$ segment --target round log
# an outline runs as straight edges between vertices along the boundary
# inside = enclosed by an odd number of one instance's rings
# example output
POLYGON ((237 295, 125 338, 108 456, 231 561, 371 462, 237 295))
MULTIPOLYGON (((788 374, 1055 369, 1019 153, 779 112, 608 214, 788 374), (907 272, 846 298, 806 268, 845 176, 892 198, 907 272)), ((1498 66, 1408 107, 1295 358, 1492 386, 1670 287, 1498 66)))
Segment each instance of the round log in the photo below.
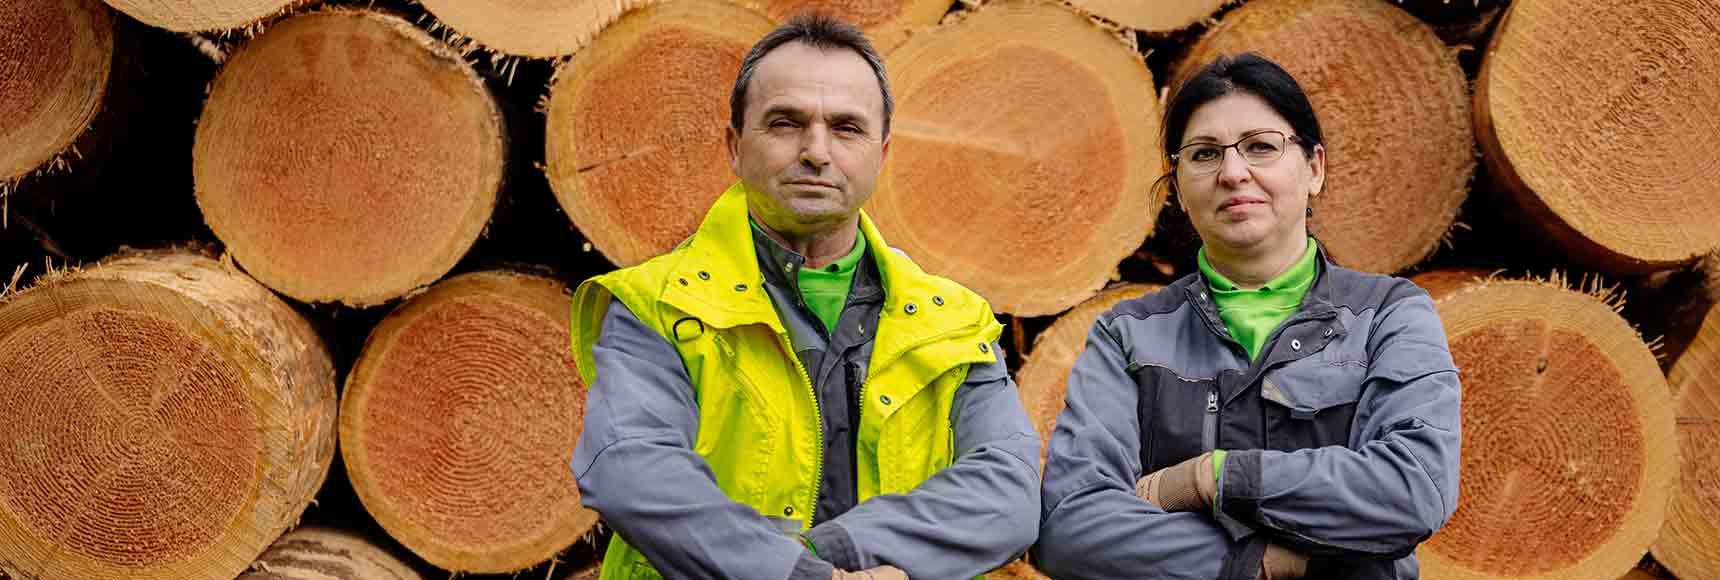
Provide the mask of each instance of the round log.
POLYGON ((586 392, 569 353, 568 289, 559 282, 538 276, 486 270, 445 280, 391 312, 371 333, 345 387, 340 420, 341 449, 350 480, 364 507, 392 537, 434 565, 458 573, 509 573, 547 561, 593 528, 599 516, 582 506, 568 463, 582 428, 586 392))
POLYGON ((1006 0, 986 5, 931 31, 915 35, 887 56, 887 67, 897 102, 890 153, 868 209, 888 239, 930 271, 954 279, 985 296, 997 312, 1031 316, 1059 313, 1091 297, 1116 276, 1118 263, 1132 254, 1152 231, 1160 203, 1151 186, 1160 173, 1156 89, 1141 56, 1086 17, 1062 5, 1029 0, 1006 0))
POLYGON ((602 32, 558 71, 547 106, 546 174, 560 205, 593 246, 617 266, 630 266, 669 250, 692 233, 714 200, 734 181, 723 141, 729 122, 729 95, 746 50, 773 27, 767 18, 751 10, 720 0, 676 0, 632 11, 602 32))
MULTIPOLYGON (((1124 301, 1140 297, 1159 290, 1160 286, 1149 284, 1124 284, 1106 290, 1063 314, 1035 339, 1032 350, 1025 358, 1016 375, 1019 393, 1023 404, 1045 444, 1049 443, 1058 416, 1064 409, 1068 377, 1078 357, 1084 350, 1088 334, 1099 317, 1124 301)), ((1042 462, 1047 449, 1042 443, 1041 455, 1042 462)))
POLYGON ((148 25, 172 31, 190 33, 247 28, 298 7, 313 3, 318 0, 105 0, 108 5, 148 25))
POLYGON ((1720 193, 1705 180, 1720 138, 1720 117, 1704 113, 1720 106, 1720 0, 1632 3, 1525 0, 1512 3, 1494 34, 1475 85, 1475 126, 1488 171, 1500 187, 1556 244, 1589 266, 1619 274, 1633 274, 1677 267, 1720 245, 1720 193), (1575 79, 1599 79, 1598 84, 1575 79))
POLYGON ((561 580, 599 580, 602 566, 601 561, 594 561, 582 567, 576 569, 561 577, 561 580))
POLYGON ((474 243, 491 215, 503 172, 504 140, 496 103, 471 68, 448 47, 398 17, 365 10, 329 9, 292 17, 255 38, 228 61, 214 81, 196 135, 192 161, 196 198, 210 227, 249 274, 282 293, 304 302, 338 302, 357 307, 379 304, 426 285, 446 274, 474 243))
POLYGON ((207 257, 178 251, 125 256, 85 270, 43 276, 36 286, 0 301, 0 411, 8 442, 0 447, 0 574, 40 580, 231 580, 299 517, 325 479, 334 452, 335 374, 328 354, 307 321, 265 287, 207 257))
POLYGON ((887 52, 913 34, 936 25, 951 7, 952 0, 743 0, 746 4, 765 13, 777 22, 786 22, 796 15, 805 12, 824 12, 863 29, 879 51, 887 52))
POLYGON ((279 539, 237 580, 422 580, 422 576, 401 560, 382 547, 354 532, 324 527, 305 527, 291 531, 279 539))
POLYGON ((1131 0, 1066 0, 1073 6, 1126 27, 1147 32, 1166 33, 1185 29, 1210 17, 1226 4, 1231 3, 1235 0, 1179 0, 1174 2, 1131 0))
POLYGON ((1423 572, 1429 580, 1498 578, 1618 578, 1638 563, 1659 532, 1675 482, 1678 453, 1669 388, 1646 344, 1616 312, 1615 299, 1567 289, 1561 279, 1550 281, 1476 281, 1437 300, 1456 364, 1463 374, 1461 480, 1458 510, 1442 530, 1419 549, 1423 572))
POLYGON ((115 26, 108 8, 95 0, 12 0, 0 3, 0 192, 9 188, 3 186, 53 162, 85 132, 103 104, 113 67, 115 26))
POLYGON ((1671 369, 1669 379, 1676 398, 1677 410, 1676 427, 1681 455, 1681 486, 1670 507, 1666 525, 1653 549, 1655 558, 1678 577, 1687 580, 1720 580, 1720 506, 1720 308, 1711 308, 1703 319, 1700 329, 1671 369))
POLYGON ((986 578, 994 580, 1049 580, 1047 576, 1023 560, 1017 559, 1002 567, 987 574, 986 578))
POLYGON ((574 53, 587 45, 598 32, 629 10, 657 0, 420 0, 421 4, 444 25, 463 36, 491 50, 512 55, 539 58, 557 57, 574 53))
POLYGON ((1465 78, 1451 50, 1423 23, 1388 2, 1354 2, 1346 0, 1268 0, 1249 3, 1225 15, 1218 26, 1201 39, 1177 66, 1173 86, 1219 55, 1253 51, 1280 64, 1293 75, 1307 93, 1320 119, 1325 139, 1327 176, 1323 193, 1311 200, 1314 213, 1311 226, 1334 261, 1357 270, 1394 274, 1429 257, 1449 231, 1468 192, 1475 165, 1465 78))

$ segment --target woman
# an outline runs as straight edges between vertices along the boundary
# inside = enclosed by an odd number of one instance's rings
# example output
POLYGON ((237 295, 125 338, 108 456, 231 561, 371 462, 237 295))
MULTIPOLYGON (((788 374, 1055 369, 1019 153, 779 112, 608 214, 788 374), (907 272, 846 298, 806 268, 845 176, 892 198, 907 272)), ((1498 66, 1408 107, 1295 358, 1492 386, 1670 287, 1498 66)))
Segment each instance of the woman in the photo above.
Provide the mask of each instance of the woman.
POLYGON ((1149 296, 1123 303, 1098 319, 1069 379, 1066 405, 1051 439, 1043 489, 1043 517, 1036 564, 1056 578, 1417 578, 1414 549, 1443 525, 1455 508, 1458 490, 1459 384, 1439 318, 1428 295, 1405 280, 1356 272, 1329 263, 1307 230, 1310 199, 1319 196, 1326 173, 1323 137, 1312 107, 1298 84, 1280 66, 1250 53, 1213 61, 1183 83, 1167 107, 1163 127, 1171 191, 1202 239, 1198 271, 1149 296))

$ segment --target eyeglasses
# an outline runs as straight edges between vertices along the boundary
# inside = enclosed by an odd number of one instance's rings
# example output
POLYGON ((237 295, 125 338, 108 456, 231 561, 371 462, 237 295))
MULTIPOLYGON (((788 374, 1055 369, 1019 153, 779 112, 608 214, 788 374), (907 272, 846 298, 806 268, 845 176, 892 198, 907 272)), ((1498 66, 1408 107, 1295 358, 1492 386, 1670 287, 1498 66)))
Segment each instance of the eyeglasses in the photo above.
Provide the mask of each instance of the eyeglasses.
POLYGON ((1195 143, 1183 146, 1170 156, 1172 165, 1191 177, 1216 173, 1222 165, 1225 149, 1235 148, 1249 166, 1261 166, 1278 160, 1283 154, 1288 142, 1300 142, 1299 137, 1274 130, 1264 130, 1249 134, 1229 145, 1221 145, 1213 143, 1195 143))

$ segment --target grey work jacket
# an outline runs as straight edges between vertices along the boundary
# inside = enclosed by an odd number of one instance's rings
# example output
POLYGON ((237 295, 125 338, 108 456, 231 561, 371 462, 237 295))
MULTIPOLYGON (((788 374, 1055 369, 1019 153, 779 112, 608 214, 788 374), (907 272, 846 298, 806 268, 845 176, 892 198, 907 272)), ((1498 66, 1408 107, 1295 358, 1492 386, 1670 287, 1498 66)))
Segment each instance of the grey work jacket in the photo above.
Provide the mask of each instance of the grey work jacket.
MULTIPOLYGON (((621 302, 612 302, 592 355, 599 368, 586 406, 585 427, 571 462, 585 505, 594 509, 668 578, 829 579, 834 565, 851 571, 891 564, 917 578, 968 578, 997 567, 1025 551, 1038 532, 1039 473, 1036 459, 1040 443, 998 349, 995 363, 972 367, 955 397, 950 414, 957 454, 955 462, 907 494, 877 496, 856 505, 853 433, 847 430, 870 354, 876 315, 876 270, 860 271, 838 324, 853 326, 826 337, 820 322, 800 301, 788 275, 764 275, 766 288, 791 334, 790 341, 814 378, 823 416, 828 459, 813 528, 804 535, 817 549, 816 557, 802 546, 801 540, 752 508, 729 500, 717 486, 711 470, 693 450, 699 417, 694 388, 674 346, 637 319, 621 302)), ((805 260, 766 240, 756 241, 761 270, 792 274, 805 260)))
POLYGON ((1207 292, 1208 282, 1197 272, 1151 295, 1119 304, 1096 322, 1069 379, 1065 411, 1058 418, 1044 474, 1042 532, 1035 550, 1038 565, 1054 578, 1120 578, 1255 579, 1267 541, 1312 555, 1307 578, 1411 579, 1420 575, 1413 551, 1448 520, 1457 503, 1460 441, 1460 387, 1441 322, 1427 293, 1405 280, 1361 273, 1329 264, 1322 253, 1317 276, 1299 309, 1271 335, 1254 362, 1229 334, 1207 292), (1134 483, 1140 477, 1214 449, 1226 449, 1215 512, 1167 513, 1134 496, 1134 483))

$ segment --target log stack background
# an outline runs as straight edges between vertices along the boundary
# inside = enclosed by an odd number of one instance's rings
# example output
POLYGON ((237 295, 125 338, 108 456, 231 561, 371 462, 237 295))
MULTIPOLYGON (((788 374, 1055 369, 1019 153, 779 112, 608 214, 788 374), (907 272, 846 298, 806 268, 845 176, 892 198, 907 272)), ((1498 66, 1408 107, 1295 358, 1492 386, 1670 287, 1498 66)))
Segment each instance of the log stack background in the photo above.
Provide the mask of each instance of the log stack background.
MULTIPOLYGON (((662 253, 685 236, 731 177, 722 145, 728 92, 745 47, 776 23, 804 8, 834 9, 873 32, 896 88, 895 145, 869 209, 897 247, 988 296, 1010 327, 1006 348, 1037 426, 1048 430, 1061 406, 1062 379, 1099 312, 1192 271, 1195 242, 1186 217, 1160 189, 1159 111, 1169 85, 1213 54, 1251 49, 1283 62, 1309 91, 1327 132, 1329 177, 1313 225, 1336 259, 1355 268, 1414 277, 1437 297, 1465 383, 1464 479, 1458 515, 1422 551, 1425 578, 1720 578, 1720 266, 1720 198, 1712 180, 1720 124, 1720 1, 1150 0, 579 0, 554 4, 517 0, 8 0, 0 14, 0 402, 0 578, 236 578, 589 577, 608 533, 578 503, 566 462, 581 423, 584 392, 566 352, 565 291, 586 277, 662 253)), ((1020 562, 1005 577, 1033 577, 1020 562)))

